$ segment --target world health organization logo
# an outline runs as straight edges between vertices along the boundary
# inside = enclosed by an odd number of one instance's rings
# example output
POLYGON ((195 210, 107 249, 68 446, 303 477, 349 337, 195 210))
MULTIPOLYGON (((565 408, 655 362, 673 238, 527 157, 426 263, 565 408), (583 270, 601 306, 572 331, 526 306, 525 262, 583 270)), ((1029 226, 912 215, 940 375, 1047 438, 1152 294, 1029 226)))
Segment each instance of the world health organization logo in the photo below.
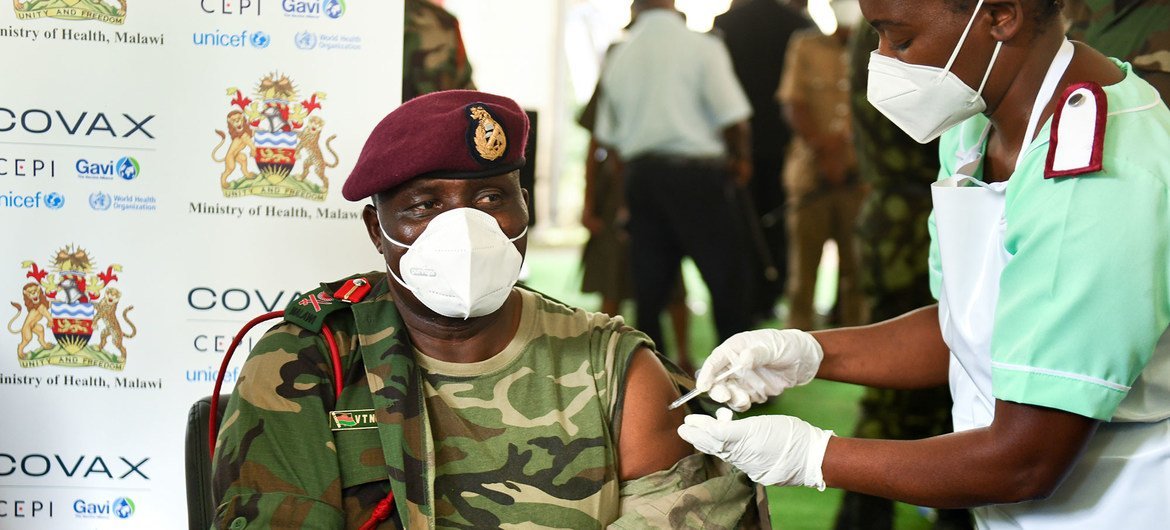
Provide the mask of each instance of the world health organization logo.
POLYGON ((109 210, 112 205, 112 201, 110 195, 103 192, 99 191, 89 195, 89 203, 92 209, 98 211, 104 211, 109 210))
POLYGON ((308 31, 297 32, 295 36, 295 43, 296 47, 302 50, 310 50, 316 47, 318 39, 315 33, 308 31))

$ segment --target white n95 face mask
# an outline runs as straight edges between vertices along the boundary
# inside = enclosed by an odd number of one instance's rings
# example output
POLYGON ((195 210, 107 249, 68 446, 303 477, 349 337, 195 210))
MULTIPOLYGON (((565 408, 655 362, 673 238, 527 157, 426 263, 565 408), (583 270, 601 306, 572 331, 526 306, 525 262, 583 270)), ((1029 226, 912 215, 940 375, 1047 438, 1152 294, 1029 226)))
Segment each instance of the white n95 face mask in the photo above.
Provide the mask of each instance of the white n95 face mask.
POLYGON ((378 221, 384 237, 393 244, 408 249, 399 262, 400 277, 387 268, 395 280, 413 293, 425 306, 441 315, 453 318, 479 317, 494 312, 503 305, 518 279, 523 258, 512 242, 526 235, 527 227, 516 237, 508 238, 494 217, 475 208, 457 208, 434 217, 411 246, 392 239, 378 221))
POLYGON ((980 96, 1002 46, 1002 41, 997 43, 978 90, 973 90, 950 70, 966 38, 983 2, 979 0, 971 18, 944 68, 907 63, 872 52, 868 68, 867 99, 878 110, 917 142, 924 144, 934 140, 947 130, 986 109, 986 103, 980 96))

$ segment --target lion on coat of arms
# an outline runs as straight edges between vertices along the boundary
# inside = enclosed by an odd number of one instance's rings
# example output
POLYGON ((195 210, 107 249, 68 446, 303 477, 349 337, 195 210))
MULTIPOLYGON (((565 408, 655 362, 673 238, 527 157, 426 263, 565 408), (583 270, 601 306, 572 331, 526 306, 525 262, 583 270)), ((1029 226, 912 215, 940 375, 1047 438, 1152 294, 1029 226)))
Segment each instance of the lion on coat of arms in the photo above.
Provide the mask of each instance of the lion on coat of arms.
POLYGON ((24 359, 25 355, 24 349, 30 344, 35 335, 42 349, 50 349, 54 346, 45 339, 45 328, 40 321, 51 322, 49 301, 40 285, 34 282, 30 282, 23 287, 22 291, 24 307, 27 311, 24 322, 19 330, 13 328, 12 326, 19 318, 22 312, 22 306, 14 301, 10 303, 18 311, 8 324, 8 331, 14 334, 20 333, 21 340, 17 347, 18 358, 24 359))

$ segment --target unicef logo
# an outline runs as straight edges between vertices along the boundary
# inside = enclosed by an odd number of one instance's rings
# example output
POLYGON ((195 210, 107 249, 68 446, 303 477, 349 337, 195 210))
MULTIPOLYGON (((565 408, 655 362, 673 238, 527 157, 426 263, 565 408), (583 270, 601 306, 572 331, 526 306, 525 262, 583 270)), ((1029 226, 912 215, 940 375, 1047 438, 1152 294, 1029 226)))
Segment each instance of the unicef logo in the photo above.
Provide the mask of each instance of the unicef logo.
POLYGON ((266 33, 261 31, 257 31, 250 36, 250 43, 253 47, 258 48, 267 48, 270 43, 270 36, 266 33))
POLYGON ((98 211, 107 211, 112 205, 112 201, 110 195, 103 192, 100 191, 92 193, 89 197, 89 203, 92 209, 98 211))
POLYGON ((307 31, 297 32, 295 36, 295 43, 296 47, 302 50, 310 50, 316 47, 318 39, 315 33, 307 31))
POLYGON ((140 173, 140 166, 138 162, 135 158, 127 156, 128 157, 123 157, 118 160, 115 167, 118 175, 124 180, 134 180, 140 173))
POLYGON ((124 496, 113 501, 112 507, 114 516, 120 519, 126 519, 132 516, 135 511, 135 506, 132 500, 124 496))
POLYGON ((65 197, 61 194, 56 192, 51 192, 46 196, 45 200, 45 204, 48 208, 56 210, 61 209, 64 205, 65 201, 65 197))
POLYGON ((324 13, 330 18, 337 19, 344 15, 346 8, 343 0, 324 0, 322 4, 324 13))

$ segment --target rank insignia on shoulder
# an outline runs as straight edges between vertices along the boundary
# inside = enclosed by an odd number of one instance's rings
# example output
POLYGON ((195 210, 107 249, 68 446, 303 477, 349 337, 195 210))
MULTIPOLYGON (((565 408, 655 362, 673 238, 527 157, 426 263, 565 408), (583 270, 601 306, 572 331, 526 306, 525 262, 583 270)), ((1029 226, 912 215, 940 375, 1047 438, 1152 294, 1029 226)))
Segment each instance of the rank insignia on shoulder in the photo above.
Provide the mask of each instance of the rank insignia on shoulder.
POLYGON ((1049 147, 1045 167, 1045 178, 1067 177, 1102 171, 1102 164, 1107 112, 1107 97, 1099 84, 1088 82, 1069 85, 1060 99, 1053 118, 1049 147))
POLYGON ((362 300, 372 287, 370 281, 364 278, 354 278, 347 281, 338 289, 334 292, 333 297, 338 300, 350 303, 356 303, 362 300))

